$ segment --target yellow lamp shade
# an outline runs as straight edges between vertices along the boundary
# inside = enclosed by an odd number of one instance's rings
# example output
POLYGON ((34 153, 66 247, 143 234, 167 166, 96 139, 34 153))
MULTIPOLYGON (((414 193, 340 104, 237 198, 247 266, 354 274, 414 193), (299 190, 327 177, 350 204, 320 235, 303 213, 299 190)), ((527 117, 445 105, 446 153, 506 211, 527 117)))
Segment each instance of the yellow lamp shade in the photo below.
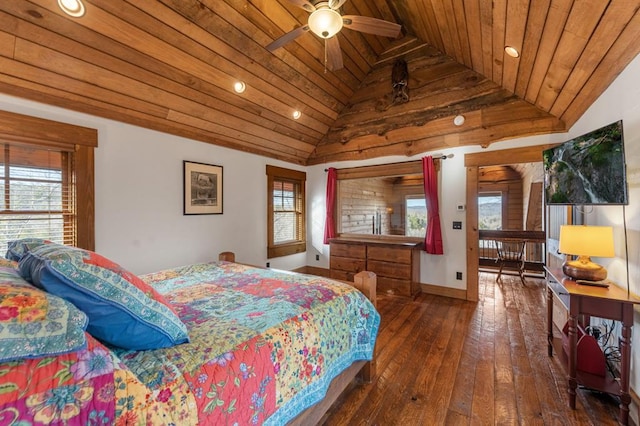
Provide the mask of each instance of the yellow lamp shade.
POLYGON ((559 251, 564 254, 579 255, 598 257, 614 257, 615 253, 614 249, 613 234, 612 227, 608 226, 562 225, 560 231, 559 251))
POLYGON ((559 251, 565 254, 578 256, 577 260, 567 260, 563 265, 563 271, 566 275, 578 280, 598 281, 606 279, 607 273, 605 268, 591 261, 590 256, 599 257, 613 257, 615 253, 613 239, 613 232, 612 227, 604 226, 562 225, 560 231, 559 251))

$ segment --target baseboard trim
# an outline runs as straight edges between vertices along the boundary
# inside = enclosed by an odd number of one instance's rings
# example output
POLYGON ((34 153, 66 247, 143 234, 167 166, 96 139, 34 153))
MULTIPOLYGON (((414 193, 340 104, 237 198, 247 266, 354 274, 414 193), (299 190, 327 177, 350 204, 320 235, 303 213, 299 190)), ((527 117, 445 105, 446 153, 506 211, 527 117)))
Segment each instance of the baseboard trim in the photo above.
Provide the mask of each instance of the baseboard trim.
MULTIPOLYGON (((420 283, 421 292, 434 295, 466 300, 467 296, 467 291, 464 289, 458 289, 423 283, 420 283)), ((330 269, 318 267, 310 266, 307 265, 293 270, 293 272, 315 275, 329 278, 331 277, 331 273, 330 269)))
POLYGON ((320 276, 328 278, 330 278, 331 274, 330 273, 330 269, 311 266, 302 266, 304 267, 297 268, 292 271, 294 272, 313 275, 320 276))
POLYGON ((457 289, 453 288, 421 283, 421 291, 424 293, 441 296, 459 299, 466 300, 467 298, 467 289, 457 289))

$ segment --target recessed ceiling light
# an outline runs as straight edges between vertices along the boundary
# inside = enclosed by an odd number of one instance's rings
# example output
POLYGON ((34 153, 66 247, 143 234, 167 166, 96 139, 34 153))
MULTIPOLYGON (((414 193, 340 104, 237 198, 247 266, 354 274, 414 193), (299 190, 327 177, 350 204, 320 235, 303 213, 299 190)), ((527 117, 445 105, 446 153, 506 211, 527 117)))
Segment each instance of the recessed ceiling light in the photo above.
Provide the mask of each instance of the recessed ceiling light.
POLYGON ((234 91, 237 93, 242 93, 246 90, 246 86, 244 82, 240 81, 238 81, 234 83, 234 91))
POLYGON ((504 50, 510 56, 516 58, 518 58, 520 54, 516 47, 510 46, 506 46, 504 50))
POLYGON ((464 124, 465 120, 465 117, 462 115, 457 115, 454 119, 453 121, 456 126, 460 126, 464 124))
POLYGON ((297 110, 295 110, 294 112, 293 110, 292 116, 295 120, 299 119, 301 116, 301 111, 297 110))
POLYGON ((70 16, 75 17, 82 17, 85 13, 85 7, 81 0, 58 0, 58 4, 62 11, 70 16))

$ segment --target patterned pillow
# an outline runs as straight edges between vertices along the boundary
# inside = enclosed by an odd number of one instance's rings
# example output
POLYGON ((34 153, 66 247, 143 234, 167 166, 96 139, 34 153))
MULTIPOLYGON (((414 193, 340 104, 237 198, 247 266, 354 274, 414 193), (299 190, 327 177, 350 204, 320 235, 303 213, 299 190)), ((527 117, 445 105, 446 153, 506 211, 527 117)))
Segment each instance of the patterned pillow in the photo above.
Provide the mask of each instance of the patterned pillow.
POLYGON ((14 268, 0 267, 0 362, 30 358, 36 358, 73 352, 85 348, 87 343, 84 331, 88 321, 86 315, 70 303, 54 295, 48 294, 34 287, 23 279, 14 268))
POLYGON ((0 257, 0 267, 13 268, 17 268, 18 264, 16 261, 10 260, 3 257, 0 257))
POLYGON ((86 313, 89 318, 88 332, 106 343, 126 349, 143 350, 160 348, 188 342, 187 329, 165 298, 138 277, 113 262, 94 252, 73 247, 56 245, 43 245, 27 253, 19 263, 20 274, 48 292, 64 298, 86 313))
POLYGON ((7 259, 19 262, 23 256, 31 250, 46 244, 58 244, 53 242, 49 240, 38 238, 25 238, 21 239, 15 240, 8 242, 8 249, 6 255, 7 259))

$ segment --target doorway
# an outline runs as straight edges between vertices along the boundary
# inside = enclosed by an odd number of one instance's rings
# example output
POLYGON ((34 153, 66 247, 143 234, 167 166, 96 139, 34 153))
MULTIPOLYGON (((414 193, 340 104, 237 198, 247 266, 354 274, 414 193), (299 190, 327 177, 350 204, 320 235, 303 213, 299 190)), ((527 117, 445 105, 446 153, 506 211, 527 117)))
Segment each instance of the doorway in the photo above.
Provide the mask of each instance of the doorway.
POLYGON ((556 145, 548 144, 527 147, 477 153, 465 154, 466 182, 466 201, 467 209, 466 213, 467 231, 466 235, 467 247, 467 286, 466 299, 472 301, 478 301, 479 244, 478 202, 479 192, 479 175, 481 167, 495 166, 506 164, 533 163, 542 161, 542 151, 556 145))

